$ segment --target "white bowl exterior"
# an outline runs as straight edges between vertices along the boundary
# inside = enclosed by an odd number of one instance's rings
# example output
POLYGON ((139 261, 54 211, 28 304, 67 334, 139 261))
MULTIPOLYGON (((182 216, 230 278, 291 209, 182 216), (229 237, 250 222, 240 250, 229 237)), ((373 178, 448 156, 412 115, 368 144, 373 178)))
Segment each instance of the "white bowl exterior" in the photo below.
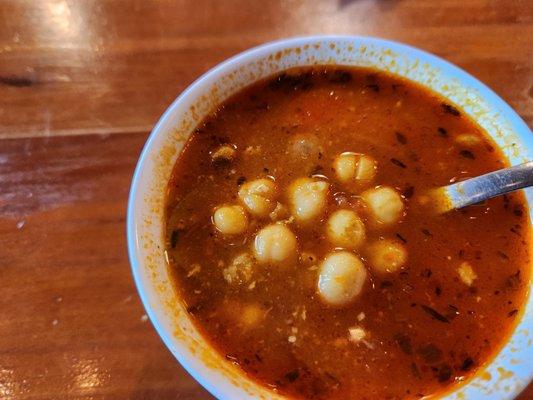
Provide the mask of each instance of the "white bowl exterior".
MULTIPOLYGON (((201 120, 212 112, 219 103, 240 89, 260 79, 294 66, 330 64, 371 67, 391 72, 422 84, 450 99, 462 108, 488 132, 502 149, 513 165, 533 159, 533 136, 529 128, 508 105, 489 89, 470 75, 441 59, 411 47, 384 40, 360 37, 321 36, 289 39, 257 47, 230 59, 214 68, 197 80, 172 103, 154 128, 143 150, 134 174, 129 200, 127 221, 128 247, 134 278, 142 301, 153 324, 166 345, 189 373, 216 397, 223 399, 281 398, 282 397, 245 378, 237 368, 211 348, 202 338, 190 320, 168 277, 163 237, 163 216, 166 187, 172 168, 187 138, 201 120)), ((533 297, 529 296, 526 309, 510 340, 493 361, 471 381, 445 396, 447 400, 512 399, 533 379, 533 297)), ((533 189, 526 192, 531 217, 533 200, 533 189)))

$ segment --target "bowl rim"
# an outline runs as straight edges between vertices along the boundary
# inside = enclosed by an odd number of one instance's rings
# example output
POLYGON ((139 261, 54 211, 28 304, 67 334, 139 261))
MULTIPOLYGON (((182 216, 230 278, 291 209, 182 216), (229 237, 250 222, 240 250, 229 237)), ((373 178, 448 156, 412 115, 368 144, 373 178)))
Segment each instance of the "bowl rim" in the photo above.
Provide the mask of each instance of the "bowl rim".
MULTIPOLYGON (((451 63, 433 54, 409 45, 386 39, 366 36, 344 35, 311 35, 293 37, 271 41, 247 49, 219 63, 198 77, 184 90, 177 97, 167 108, 158 120, 148 137, 139 156, 132 178, 127 206, 126 229, 128 254, 135 285, 144 308, 152 324, 167 348, 185 370, 202 386, 217 398, 224 398, 224 394, 220 387, 220 383, 211 381, 204 368, 199 368, 186 360, 191 352, 180 346, 176 347, 178 340, 172 333, 167 331, 156 314, 149 301, 147 291, 152 289, 144 284, 141 272, 144 263, 143 258, 139 251, 137 232, 137 222, 135 216, 135 207, 140 189, 140 176, 158 136, 164 134, 163 127, 180 106, 203 82, 236 64, 246 60, 260 57, 264 53, 271 53, 291 47, 304 45, 313 42, 343 40, 349 40, 390 47, 414 57, 418 56, 428 61, 431 65, 443 69, 461 79, 465 80, 485 98, 491 106, 496 106, 505 117, 515 131, 529 130, 528 126, 514 110, 500 97, 491 89, 472 75, 451 63)), ((529 153, 533 151, 533 134, 528 137, 521 137, 529 153)), ((518 395, 529 383, 525 382, 523 386, 514 388, 505 398, 511 399, 518 395)), ((446 392, 443 396, 447 399, 452 392, 446 392)), ((464 388, 470 385, 471 381, 460 386, 464 388)), ((494 362, 497 356, 491 359, 490 364, 494 362)), ((532 300, 526 299, 526 305, 532 300)), ((531 365, 530 374, 533 370, 531 365)))

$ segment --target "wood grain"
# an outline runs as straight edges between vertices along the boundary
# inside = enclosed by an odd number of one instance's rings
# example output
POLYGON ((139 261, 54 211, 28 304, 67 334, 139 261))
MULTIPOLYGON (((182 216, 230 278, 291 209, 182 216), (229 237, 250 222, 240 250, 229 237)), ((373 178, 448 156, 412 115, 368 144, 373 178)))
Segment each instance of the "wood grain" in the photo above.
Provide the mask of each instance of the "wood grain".
POLYGON ((389 0, 373 1, 274 1, 265 6, 263 2, 235 1, 88 1, 3 1, 0 13, 5 24, 0 24, 0 100, 0 137, 17 137, 78 134, 100 132, 147 132, 172 99, 193 80, 215 64, 244 49, 276 38, 320 32, 379 36, 405 42, 442 56, 464 68, 492 87, 531 124, 533 120, 533 110, 531 69, 533 26, 533 10, 530 1, 480 1, 389 0))
MULTIPOLYGON (((405 42, 443 56, 485 82, 514 107, 529 125, 533 124, 533 4, 529 1, 445 0, 393 0, 285 1, 255 2, 231 0, 219 1, 126 1, 4 0, 0 2, 0 270, 0 399, 205 399, 212 398, 172 358, 145 317, 130 275, 125 242, 125 209, 130 180, 137 157, 151 127, 173 98, 199 75, 226 58, 253 45, 278 38, 321 32, 379 36, 405 42)), ((533 398, 533 385, 521 396, 522 400, 533 398)))
POLYGON ((147 134, 125 134, 119 135, 92 135, 50 138, 32 138, 2 141, 0 156, 10 162, 0 164, 0 234, 2 241, 0 264, 0 310, 0 399, 115 398, 119 399, 170 398, 194 399, 211 398, 176 363, 155 333, 144 313, 131 278, 126 251, 124 220, 128 186, 136 160, 147 134))

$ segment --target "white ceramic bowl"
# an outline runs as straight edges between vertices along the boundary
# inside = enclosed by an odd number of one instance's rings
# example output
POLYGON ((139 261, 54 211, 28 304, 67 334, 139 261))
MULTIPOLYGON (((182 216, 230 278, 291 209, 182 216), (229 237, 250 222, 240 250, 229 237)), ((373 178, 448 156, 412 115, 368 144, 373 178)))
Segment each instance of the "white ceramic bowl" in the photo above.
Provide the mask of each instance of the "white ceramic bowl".
MULTIPOLYGON (((491 135, 514 165, 533 158, 533 136, 529 128, 507 104, 488 88, 467 73, 439 58, 411 47, 384 40, 360 37, 320 36, 284 40, 257 47, 240 54, 215 67, 194 82, 170 105, 153 130, 142 152, 134 174, 128 205, 127 228, 129 254, 135 281, 144 306, 154 326, 166 345, 187 371, 218 399, 282 398, 276 394, 247 379, 236 366, 215 352, 202 338, 193 325, 168 278, 163 235, 164 194, 173 165, 180 153, 186 140, 197 124, 221 102, 240 89, 258 80, 290 67, 319 64, 330 64, 372 67, 391 72, 423 84, 458 104, 491 135)), ((469 382, 447 395, 445 399, 494 400, 513 399, 533 378, 533 299, 530 295, 526 310, 511 338, 495 359, 486 366, 469 382)), ((526 193, 530 211, 533 203, 533 190, 526 193)))

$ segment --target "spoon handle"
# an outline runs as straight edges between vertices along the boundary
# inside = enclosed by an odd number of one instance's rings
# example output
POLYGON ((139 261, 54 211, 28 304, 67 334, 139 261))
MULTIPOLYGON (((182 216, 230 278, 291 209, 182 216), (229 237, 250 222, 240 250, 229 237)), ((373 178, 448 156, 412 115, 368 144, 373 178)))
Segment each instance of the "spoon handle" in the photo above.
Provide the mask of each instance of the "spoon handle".
POLYGON ((490 198, 533 185, 533 160, 525 163, 486 174, 449 185, 442 188, 449 202, 447 209, 458 209, 470 205, 481 202, 490 198))

